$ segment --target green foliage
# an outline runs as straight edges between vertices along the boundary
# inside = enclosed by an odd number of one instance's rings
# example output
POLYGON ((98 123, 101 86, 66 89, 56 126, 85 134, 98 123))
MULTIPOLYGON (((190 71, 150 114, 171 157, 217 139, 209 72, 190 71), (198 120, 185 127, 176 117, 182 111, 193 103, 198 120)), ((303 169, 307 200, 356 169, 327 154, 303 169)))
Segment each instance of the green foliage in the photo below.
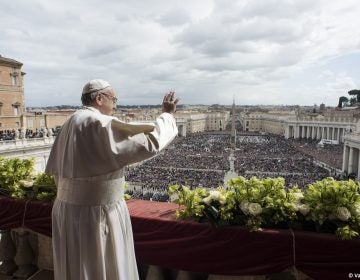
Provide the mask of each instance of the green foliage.
POLYGON ((360 231, 360 184, 352 180, 344 181, 337 181, 330 177, 309 185, 304 194, 304 203, 309 206, 310 210, 306 218, 318 224, 320 228, 329 225, 336 229, 336 233, 342 238, 347 239, 351 236, 357 236, 360 231))
POLYGON ((354 106, 355 104, 356 102, 357 104, 357 98, 355 97, 351 97, 349 101, 350 106, 354 106))
POLYGON ((259 230, 263 227, 291 227, 305 229, 305 225, 313 225, 313 230, 332 232, 343 239, 351 239, 359 236, 360 230, 360 185, 354 181, 335 181, 332 177, 312 183, 305 192, 297 187, 286 189, 284 178, 271 178, 259 179, 255 177, 248 179, 240 176, 228 181, 229 186, 227 190, 221 187, 214 190, 203 188, 198 188, 191 190, 186 186, 173 185, 169 187, 169 194, 173 201, 181 205, 176 213, 177 218, 190 218, 200 221, 207 221, 216 226, 223 224, 234 224, 245 225, 251 230, 259 230))
POLYGON ((260 179, 253 177, 248 180, 243 177, 238 177, 229 181, 230 189, 235 191, 236 195, 236 200, 242 212, 247 218, 247 224, 252 230, 256 230, 262 226, 276 226, 283 222, 287 222, 296 218, 296 203, 297 201, 295 196, 288 193, 285 188, 285 182, 284 178, 270 178, 260 179))
POLYGON ((349 99, 347 97, 343 96, 342 95, 339 99, 338 107, 341 108, 346 107, 349 101, 349 99))
POLYGON ((194 218, 198 220, 204 215, 203 210, 205 209, 205 205, 201 202, 208 194, 208 190, 204 188, 197 188, 194 190, 190 190, 190 188, 186 186, 173 185, 169 187, 169 197, 173 197, 176 192, 177 194, 177 198, 173 198, 173 201, 186 207, 178 210, 177 210, 176 214, 177 218, 194 218))
POLYGON ((337 228, 336 233, 340 238, 344 240, 348 240, 359 237, 359 232, 356 231, 351 229, 349 225, 348 225, 341 227, 337 228))
POLYGON ((34 160, 21 159, 15 158, 0 158, 0 193, 7 195, 11 195, 14 193, 18 195, 21 199, 24 195, 21 184, 21 181, 26 181, 31 180, 34 175, 34 160))
MULTIPOLYGON (((35 174, 34 163, 34 159, 3 158, 0 157, 0 195, 3 195, 19 199, 31 199, 49 201, 55 201, 57 190, 53 176, 43 173, 35 174)), ((124 197, 127 201, 131 196, 125 193, 124 197)), ((124 188, 127 188, 127 183, 124 188)))
POLYGON ((32 190, 32 197, 28 198, 33 198, 39 200, 53 201, 56 197, 56 187, 55 182, 53 176, 44 173, 40 173, 34 178, 34 182, 32 190))
POLYGON ((360 90, 353 89, 353 90, 348 91, 348 94, 351 95, 355 95, 356 97, 356 102, 360 102, 360 90))
POLYGON ((53 200, 56 196, 56 188, 53 177, 44 173, 36 174, 34 168, 34 159, 3 158, 0 158, 0 193, 14 198, 23 199, 53 200))
MULTIPOLYGON (((234 224, 245 225, 251 230, 259 230, 263 227, 290 227, 308 224, 314 225, 314 230, 332 232, 343 239, 358 238, 360 233, 360 184, 352 180, 346 181, 337 181, 330 177, 310 184, 304 192, 297 187, 286 189, 284 178, 271 178, 259 179, 255 177, 248 179, 240 176, 230 180, 228 189, 221 187, 212 190, 205 188, 197 188, 192 190, 187 186, 173 185, 169 187, 169 193, 171 200, 181 205, 176 213, 178 219, 194 219, 201 222, 207 221, 216 226, 227 224, 234 224)), ((56 188, 53 176, 42 173, 35 175, 34 166, 34 160, 0 158, 0 194, 22 199, 32 199, 52 201, 56 198, 56 188)), ((129 199, 129 195, 125 195, 125 199, 129 199)))
POLYGON ((49 175, 45 173, 39 173, 41 174, 37 175, 34 181, 34 185, 41 186, 55 186, 55 182, 53 176, 49 175))

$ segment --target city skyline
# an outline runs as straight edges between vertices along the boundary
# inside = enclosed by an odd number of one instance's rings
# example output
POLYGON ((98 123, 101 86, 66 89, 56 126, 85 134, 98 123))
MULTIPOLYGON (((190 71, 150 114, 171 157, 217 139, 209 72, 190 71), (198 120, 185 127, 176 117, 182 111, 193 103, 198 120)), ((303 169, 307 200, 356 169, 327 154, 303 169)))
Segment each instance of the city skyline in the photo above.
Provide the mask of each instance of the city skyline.
POLYGON ((96 0, 71 2, 67 0, 52 2, 41 0, 33 1, 15 0, 1 3, 0 16, 1 30, 0 55, 23 62, 23 71, 27 73, 24 80, 25 98, 27 107, 66 105, 79 105, 82 86, 91 78, 104 78, 113 85, 119 96, 119 105, 133 105, 160 104, 165 91, 176 90, 183 104, 232 104, 234 95, 237 105, 310 105, 323 103, 327 106, 336 106, 340 96, 348 96, 347 91, 360 88, 358 65, 360 61, 360 33, 358 29, 360 8, 356 0, 334 1, 231 1, 227 0, 171 1, 156 0, 150 3, 143 1, 102 1, 96 0))

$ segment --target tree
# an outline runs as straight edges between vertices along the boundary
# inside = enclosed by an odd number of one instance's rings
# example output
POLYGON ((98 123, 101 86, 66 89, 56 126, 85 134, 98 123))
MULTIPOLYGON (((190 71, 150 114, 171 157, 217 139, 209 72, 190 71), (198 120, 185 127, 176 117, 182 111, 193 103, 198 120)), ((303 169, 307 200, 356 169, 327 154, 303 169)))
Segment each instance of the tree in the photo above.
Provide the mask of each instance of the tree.
POLYGON ((347 97, 343 96, 342 95, 339 99, 338 107, 341 108, 342 108, 348 103, 349 99, 347 97))
POLYGON ((353 89, 355 90, 351 90, 347 93, 352 96, 356 96, 356 102, 360 102, 360 90, 359 90, 353 89))
POLYGON ((350 106, 354 106, 357 102, 357 98, 355 97, 351 97, 348 103, 349 103, 350 106))

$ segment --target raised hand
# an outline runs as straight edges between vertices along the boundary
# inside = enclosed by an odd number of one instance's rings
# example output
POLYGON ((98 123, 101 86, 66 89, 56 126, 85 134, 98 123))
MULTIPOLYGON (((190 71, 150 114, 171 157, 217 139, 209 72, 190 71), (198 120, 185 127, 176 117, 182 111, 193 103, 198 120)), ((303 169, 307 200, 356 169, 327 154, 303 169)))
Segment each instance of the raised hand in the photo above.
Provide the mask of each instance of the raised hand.
POLYGON ((175 91, 170 91, 169 93, 165 94, 162 105, 162 112, 172 113, 176 112, 176 106, 180 99, 181 98, 176 97, 175 95, 175 91))

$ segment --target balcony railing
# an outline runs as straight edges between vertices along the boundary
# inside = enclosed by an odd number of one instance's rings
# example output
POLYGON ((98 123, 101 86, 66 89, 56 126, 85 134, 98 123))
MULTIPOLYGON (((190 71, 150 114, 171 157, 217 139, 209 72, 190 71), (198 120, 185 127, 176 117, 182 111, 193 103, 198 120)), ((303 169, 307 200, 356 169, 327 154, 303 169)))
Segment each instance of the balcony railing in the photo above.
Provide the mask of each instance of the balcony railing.
POLYGON ((55 137, 43 137, 39 138, 25 138, 21 139, 11 140, 0 141, 0 151, 4 150, 19 149, 30 147, 40 146, 47 145, 52 145, 54 142, 55 137))
MULTIPOLYGON (((178 221, 174 219, 174 213, 178 206, 172 203, 165 203, 135 200, 129 200, 128 206, 132 221, 136 254, 139 265, 139 273, 142 279, 227 279, 224 275, 233 275, 229 279, 265 279, 265 275, 284 273, 276 279, 284 279, 290 277, 284 274, 294 273, 297 279, 310 279, 306 274, 315 279, 347 279, 349 273, 357 273, 360 261, 360 240, 341 240, 332 235, 282 229, 265 230, 258 232, 251 232, 241 227, 230 226, 218 228, 214 228, 207 224, 185 221, 178 221)), ((52 204, 37 201, 8 199, 0 196, 0 273, 26 279, 38 271, 51 274, 52 264, 51 233, 51 214, 52 204)))

